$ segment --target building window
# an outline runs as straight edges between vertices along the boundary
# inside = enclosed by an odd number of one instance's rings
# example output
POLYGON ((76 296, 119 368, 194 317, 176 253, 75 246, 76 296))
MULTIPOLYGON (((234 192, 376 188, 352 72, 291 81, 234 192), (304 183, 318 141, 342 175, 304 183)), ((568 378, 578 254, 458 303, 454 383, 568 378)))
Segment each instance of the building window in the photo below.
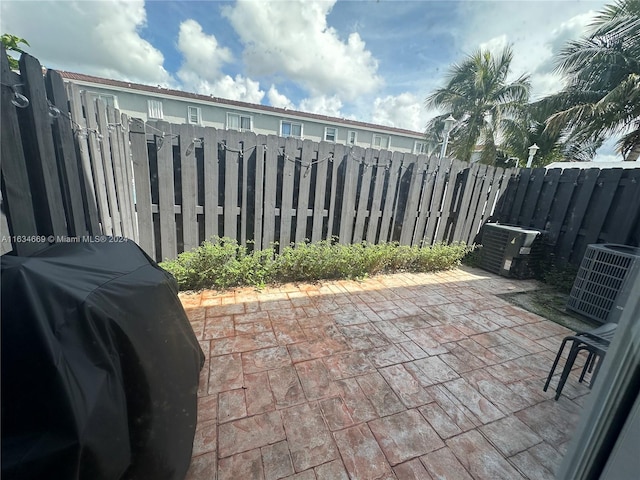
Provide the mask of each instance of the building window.
POLYGON ((117 96, 114 95, 95 92, 88 92, 93 100, 99 99, 99 100, 103 101, 106 105, 114 108, 118 108, 117 96))
POLYGON ((281 129, 280 129, 282 137, 289 137, 289 136, 298 138, 302 138, 302 130, 303 132, 302 124, 288 121, 281 121, 281 129))
POLYGON ((325 131, 324 140, 328 142, 336 142, 337 136, 337 129, 332 127, 325 127, 325 131))
POLYGON ((374 133, 373 137, 372 146, 376 148, 383 149, 388 149, 390 144, 389 138, 388 136, 376 135, 374 133))
POLYGON ((357 141, 357 132, 355 131, 349 131, 348 134, 347 141, 348 145, 355 146, 357 141))
POLYGON ((153 119, 163 119, 163 106, 161 101, 155 100, 148 100, 148 118, 153 119))
POLYGON ((187 116, 188 122, 189 124, 193 124, 200 125, 201 123, 201 111, 200 107, 188 106, 188 111, 187 116))
POLYGON ((231 130, 235 130, 243 132, 252 131, 252 117, 250 116, 232 113, 227 113, 227 129, 231 130))
POLYGON ((427 146, 426 142, 415 141, 414 146, 414 154, 426 154, 427 152, 427 146))

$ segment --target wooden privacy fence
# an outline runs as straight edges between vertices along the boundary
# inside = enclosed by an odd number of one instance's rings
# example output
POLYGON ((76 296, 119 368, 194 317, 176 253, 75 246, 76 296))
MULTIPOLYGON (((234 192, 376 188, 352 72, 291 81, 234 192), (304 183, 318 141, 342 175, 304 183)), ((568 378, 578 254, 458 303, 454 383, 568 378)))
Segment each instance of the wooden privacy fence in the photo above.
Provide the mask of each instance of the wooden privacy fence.
POLYGON ((471 165, 448 159, 439 162, 437 158, 288 138, 194 126, 133 120, 130 127, 140 244, 150 255, 159 259, 172 258, 214 236, 233 238, 256 249, 299 242, 337 238, 341 243, 398 241, 407 245, 429 245, 436 242, 472 241, 480 226, 492 212, 502 186, 512 172, 482 165, 471 165))
POLYGON ((20 74, 10 71, 4 47, 0 53, 2 88, 2 162, 1 166, 2 184, 2 253, 12 250, 21 255, 31 254, 53 242, 89 240, 103 241, 92 237, 104 234, 126 237, 138 241, 133 195, 132 174, 128 136, 128 119, 105 107, 102 102, 95 102, 73 85, 66 86, 58 72, 49 69, 43 77, 43 70, 36 58, 23 54, 20 60, 20 74), (68 98, 66 88, 73 94, 68 98))
POLYGON ((548 242, 553 246, 554 253, 560 260, 579 264, 588 245, 596 243, 615 243, 636 246, 640 246, 640 168, 626 169, 550 169, 521 169, 518 174, 513 176, 492 218, 498 222, 546 230, 548 242))
POLYGON ((437 242, 476 241, 482 224, 488 221, 545 229, 558 257, 579 264, 587 244, 605 242, 639 245, 640 235, 640 169, 505 170, 488 166, 432 157, 227 130, 131 119, 72 84, 64 84, 60 74, 50 69, 44 76, 38 60, 26 54, 20 58, 20 73, 11 72, 2 49, 2 190, 2 254, 12 249, 19 254, 31 254, 52 241, 72 241, 103 234, 132 238, 153 258, 163 261, 214 236, 229 237, 256 249, 296 242, 338 239, 341 243, 397 241, 405 245, 430 245, 437 242))

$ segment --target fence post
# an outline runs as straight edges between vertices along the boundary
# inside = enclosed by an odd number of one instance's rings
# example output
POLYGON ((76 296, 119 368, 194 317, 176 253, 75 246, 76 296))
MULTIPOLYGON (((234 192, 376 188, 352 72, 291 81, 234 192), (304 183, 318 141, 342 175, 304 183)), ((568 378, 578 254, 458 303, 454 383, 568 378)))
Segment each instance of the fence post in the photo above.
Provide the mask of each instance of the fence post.
MULTIPOLYGON (((11 72, 9 66, 5 48, 1 47, 0 54, 2 93, 0 101, 1 113, 1 135, 4 141, 0 142, 2 159, 0 164, 3 181, 2 197, 7 217, 9 231, 1 233, 15 236, 10 241, 13 249, 18 255, 27 256, 37 251, 43 245, 33 242, 14 242, 16 236, 29 236, 38 233, 25 159, 16 109, 11 102, 13 98, 13 90, 6 85, 13 85, 20 82, 19 77, 11 72)), ((2 249, 3 253, 9 250, 3 241, 2 249)))

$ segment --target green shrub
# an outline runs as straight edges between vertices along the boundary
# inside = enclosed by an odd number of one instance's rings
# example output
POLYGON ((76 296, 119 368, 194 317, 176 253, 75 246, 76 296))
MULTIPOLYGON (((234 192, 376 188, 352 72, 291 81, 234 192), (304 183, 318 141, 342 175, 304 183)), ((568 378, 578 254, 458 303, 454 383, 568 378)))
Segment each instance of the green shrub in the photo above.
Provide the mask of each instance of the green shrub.
POLYGON ((303 243, 287 246, 277 255, 273 248, 250 252, 234 240, 226 238, 214 238, 191 251, 180 254, 176 260, 169 260, 161 263, 161 267, 173 274, 182 290, 196 290, 210 288, 221 290, 242 285, 261 287, 268 283, 307 282, 325 279, 360 278, 381 273, 389 273, 401 271, 426 272, 454 268, 470 249, 465 244, 438 244, 429 247, 401 246, 396 243, 373 244, 363 243, 344 245, 328 241, 321 241, 313 244, 303 243))

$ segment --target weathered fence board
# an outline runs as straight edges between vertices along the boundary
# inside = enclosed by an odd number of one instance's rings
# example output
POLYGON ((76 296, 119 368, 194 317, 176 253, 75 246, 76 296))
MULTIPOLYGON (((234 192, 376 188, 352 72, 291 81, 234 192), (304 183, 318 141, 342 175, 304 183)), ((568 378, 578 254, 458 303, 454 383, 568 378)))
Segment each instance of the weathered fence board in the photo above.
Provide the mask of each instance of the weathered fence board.
MULTIPOLYGON (((326 142, 319 142, 317 155, 315 191, 313 210, 312 228, 311 241, 315 243, 319 241, 323 238, 323 233, 325 214, 325 202, 327 191, 327 175, 333 165, 333 154, 330 148, 330 144, 326 142)), ((328 227, 329 237, 331 234, 331 222, 330 221, 328 227)), ((329 214, 328 218, 332 218, 329 214)))
MULTIPOLYGON (((53 123, 54 142, 57 148, 58 165, 63 184, 66 188, 61 188, 66 207, 68 233, 74 236, 80 236, 89 234, 85 221, 82 188, 80 183, 81 179, 78 168, 78 162, 76 156, 76 151, 71 122, 63 116, 58 118, 53 123)), ((48 97, 52 105, 65 113, 68 109, 68 99, 63 80, 58 72, 50 70, 46 73, 45 82, 48 97)))
MULTIPOLYGON (((1 119, 1 133, 2 138, 1 147, 2 162, 0 162, 3 185, 2 197, 11 226, 6 222, 7 231, 2 230, 2 236, 28 236, 36 234, 37 229, 31 192, 16 109, 11 103, 13 92, 9 86, 20 82, 9 69, 8 60, 3 46, 0 52, 2 91, 0 100, 2 108, 1 119)), ((15 238, 3 238, 2 246, 2 253, 13 250, 20 255, 30 255, 42 246, 34 242, 15 242, 15 238)))
POLYGON ((90 126, 95 132, 98 142, 98 149, 101 161, 104 171, 104 177, 106 186, 109 210, 112 220, 113 236, 122 236, 121 212, 118 203, 116 184, 118 180, 115 175, 114 166, 112 159, 112 150, 108 135, 100 132, 107 132, 106 104, 100 102, 96 102, 96 117, 97 121, 91 121, 90 126))
POLYGON ((441 207, 441 212, 442 212, 436 235, 436 242, 445 242, 452 241, 451 238, 453 234, 452 229, 455 224, 453 220, 452 211, 455 189, 459 174, 466 168, 468 168, 467 164, 458 160, 452 160, 448 168, 448 177, 443 203, 441 207))
POLYGON ((169 258, 174 258, 177 254, 176 224, 175 213, 174 167, 173 150, 173 141, 172 128, 170 124, 160 120, 155 128, 161 132, 161 136, 155 135, 155 141, 157 153, 159 223, 160 227, 160 258, 164 259, 169 258))
POLYGON ((139 237, 139 244, 152 258, 156 257, 155 245, 153 229, 153 221, 150 176, 149 161, 145 127, 144 122, 137 119, 133 119, 129 129, 130 137, 133 171, 135 182, 135 199, 137 222, 139 237))
POLYGON ((98 199, 95 186, 96 182, 87 143, 85 135, 86 131, 86 122, 84 118, 82 104, 79 87, 74 84, 66 84, 67 89, 69 104, 71 115, 77 127, 74 137, 75 145, 80 159, 79 174, 81 176, 82 198, 91 233, 96 235, 102 232, 100 221, 100 215, 98 209, 98 199))
POLYGON ((341 223, 336 223, 338 216, 336 212, 336 205, 339 198, 338 193, 338 177, 340 173, 342 164, 345 160, 345 147, 339 144, 332 145, 333 147, 333 154, 331 164, 332 165, 331 170, 332 180, 331 185, 329 210, 328 221, 328 230, 326 239, 330 240, 335 236, 340 234, 341 223))
POLYGON ((197 216, 196 212, 197 192, 196 164, 195 157, 195 134, 193 125, 181 125, 177 131, 180 136, 179 148, 180 160, 181 184, 181 211, 182 229, 184 250, 191 250, 199 245, 197 216))
POLYGON ((308 239, 306 234, 307 230, 309 199, 309 194, 311 190, 311 180, 312 176, 313 162, 317 160, 317 148, 314 148, 315 143, 309 140, 305 140, 302 145, 301 168, 301 172, 298 191, 296 221, 295 242, 303 242, 308 239))
POLYGON ((376 173, 375 179, 374 190, 372 197, 372 201, 366 238, 369 243, 378 243, 378 239, 377 234, 382 213, 381 209, 383 192, 385 181, 388 171, 388 165, 391 159, 391 153, 388 151, 380 151, 375 173, 376 173))
POLYGON ((217 130, 210 127, 205 127, 203 134, 204 184, 204 212, 205 238, 210 239, 218 234, 219 212, 218 208, 219 190, 219 156, 217 130))
POLYGON ((25 54, 21 56, 20 61, 21 80, 25 96, 30 100, 29 108, 21 109, 19 113, 22 117, 27 128, 21 131, 23 144, 25 148, 25 158, 30 168, 29 176, 36 220, 38 231, 45 235, 68 235, 65 211, 65 204, 59 181, 60 176, 56 158, 55 148, 51 132, 51 124, 53 120, 49 115, 49 105, 45 88, 41 65, 35 58, 25 54))
POLYGON ((354 148, 341 157, 340 167, 345 167, 344 182, 344 186, 342 198, 341 219, 339 233, 339 242, 343 244, 347 244, 351 243, 353 232, 353 224, 357 189, 359 169, 360 165, 358 161, 353 161, 354 156, 356 159, 363 156, 362 148, 358 147, 354 148))
POLYGON ((110 197, 113 185, 113 176, 107 178, 102 156, 103 155, 98 136, 98 131, 96 105, 91 99, 87 92, 81 92, 81 100, 85 113, 86 127, 83 132, 83 136, 86 136, 93 174, 94 184, 97 194, 97 200, 103 232, 107 235, 115 235, 114 226, 114 218, 118 214, 117 210, 111 213, 110 202, 110 197))
POLYGON ((546 229, 546 224, 556 193, 558 187, 561 174, 561 170, 557 169, 552 169, 544 177, 544 183, 541 190, 539 200, 536 204, 535 212, 532 220, 530 223, 534 228, 543 230, 546 229))
POLYGON ((277 187, 279 147, 279 138, 270 134, 267 138, 267 145, 265 165, 264 213, 263 222, 264 226, 263 243, 263 248, 270 246, 270 244, 276 241, 275 235, 277 187))
MULTIPOLYGON (((259 135, 256 140, 255 185, 254 236, 254 247, 257 251, 263 249, 263 223, 264 213, 265 169, 265 157, 267 138, 265 135, 259 135)), ((269 245, 264 245, 265 248, 269 245)))
POLYGON ((432 174, 433 192, 429 203, 426 209, 427 221, 423 243, 428 245, 434 243, 434 236, 442 214, 441 208, 447 179, 448 172, 445 164, 435 157, 430 158, 430 165, 433 161, 435 165, 432 174))
POLYGON ((355 243, 360 243, 363 239, 365 223, 369 214, 368 207, 369 194, 373 171, 376 163, 374 159, 373 150, 367 148, 359 165, 360 189, 357 198, 357 202, 354 228, 352 242, 355 243))

